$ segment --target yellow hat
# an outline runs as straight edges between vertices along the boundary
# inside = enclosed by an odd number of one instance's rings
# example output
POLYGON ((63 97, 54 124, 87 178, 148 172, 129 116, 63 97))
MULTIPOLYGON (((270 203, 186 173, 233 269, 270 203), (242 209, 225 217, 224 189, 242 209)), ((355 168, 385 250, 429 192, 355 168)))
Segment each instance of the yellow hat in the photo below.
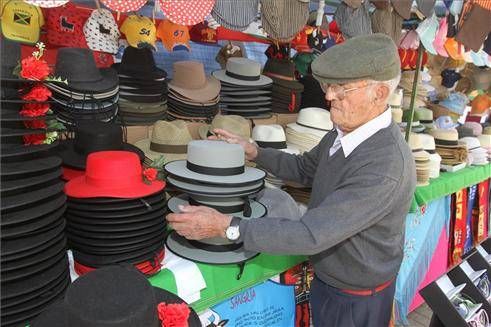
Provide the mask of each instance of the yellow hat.
POLYGON ((1 0, 1 27, 4 37, 10 40, 30 44, 35 44, 39 39, 41 27, 44 25, 44 18, 41 9, 38 7, 27 3, 21 0, 9 0, 11 1, 1 0))
POLYGON ((138 15, 131 15, 126 18, 121 27, 120 31, 125 34, 127 40, 129 45, 136 48, 140 48, 146 46, 144 45, 149 45, 155 48, 156 36, 156 28, 152 20, 147 17, 138 15))

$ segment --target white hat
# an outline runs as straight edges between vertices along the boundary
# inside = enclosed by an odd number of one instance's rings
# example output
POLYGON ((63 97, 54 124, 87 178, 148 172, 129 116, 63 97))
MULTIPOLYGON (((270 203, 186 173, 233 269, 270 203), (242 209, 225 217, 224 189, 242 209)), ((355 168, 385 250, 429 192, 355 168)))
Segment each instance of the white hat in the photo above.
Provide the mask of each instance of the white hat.
POLYGON ((403 99, 403 91, 401 88, 397 88, 389 97, 388 102, 391 108, 401 108, 403 99))
POLYGON ((213 76, 223 82, 236 85, 245 86, 263 86, 272 84, 272 79, 266 76, 261 74, 261 64, 258 62, 247 58, 237 57, 231 57, 227 61, 225 70, 219 70, 212 73, 213 76))
POLYGON ((292 129, 297 133, 314 135, 314 137, 318 137, 322 138, 329 131, 333 129, 333 124, 330 118, 330 113, 325 109, 314 107, 309 107, 300 110, 295 123, 288 124, 287 126, 292 129))
POLYGON ((44 8, 52 8, 61 6, 69 2, 69 0, 23 0, 26 2, 32 5, 38 6, 44 8))
POLYGON ((120 34, 117 24, 111 12, 106 9, 98 9, 93 11, 85 23, 83 29, 87 44, 90 49, 96 51, 100 51, 114 54, 118 52, 118 45, 120 34))
POLYGON ((253 128, 252 133, 252 138, 260 147, 269 148, 273 148, 281 150, 288 153, 299 153, 298 149, 293 148, 287 144, 285 132, 282 126, 277 124, 272 124, 270 125, 257 125, 253 128))

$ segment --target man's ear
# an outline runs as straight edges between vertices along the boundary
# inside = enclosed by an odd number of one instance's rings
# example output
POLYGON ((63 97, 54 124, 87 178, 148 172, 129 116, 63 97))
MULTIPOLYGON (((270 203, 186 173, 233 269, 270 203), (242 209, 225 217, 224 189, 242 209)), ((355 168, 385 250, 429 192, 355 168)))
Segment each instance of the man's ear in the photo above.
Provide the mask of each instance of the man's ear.
POLYGON ((390 88, 384 83, 379 83, 376 88, 375 91, 375 102, 379 103, 386 102, 390 94, 390 88))

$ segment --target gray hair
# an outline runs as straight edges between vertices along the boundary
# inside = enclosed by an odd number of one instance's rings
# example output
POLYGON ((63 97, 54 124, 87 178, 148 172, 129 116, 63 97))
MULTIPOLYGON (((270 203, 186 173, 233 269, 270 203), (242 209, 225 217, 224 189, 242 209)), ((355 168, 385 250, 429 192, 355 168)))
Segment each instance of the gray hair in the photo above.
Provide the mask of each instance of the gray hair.
POLYGON ((399 73, 395 78, 385 81, 375 81, 371 80, 367 82, 372 83, 382 83, 386 85, 389 89, 389 96, 396 90, 399 84, 401 77, 401 76, 399 73))

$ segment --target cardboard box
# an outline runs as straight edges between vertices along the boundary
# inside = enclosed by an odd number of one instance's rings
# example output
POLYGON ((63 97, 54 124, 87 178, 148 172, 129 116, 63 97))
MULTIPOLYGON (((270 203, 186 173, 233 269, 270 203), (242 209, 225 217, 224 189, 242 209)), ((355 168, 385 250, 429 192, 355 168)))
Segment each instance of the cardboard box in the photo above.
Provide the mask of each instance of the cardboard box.
POLYGON ((128 126, 126 127, 127 135, 127 142, 131 144, 133 144, 138 141, 150 137, 150 130, 151 126, 128 126))

